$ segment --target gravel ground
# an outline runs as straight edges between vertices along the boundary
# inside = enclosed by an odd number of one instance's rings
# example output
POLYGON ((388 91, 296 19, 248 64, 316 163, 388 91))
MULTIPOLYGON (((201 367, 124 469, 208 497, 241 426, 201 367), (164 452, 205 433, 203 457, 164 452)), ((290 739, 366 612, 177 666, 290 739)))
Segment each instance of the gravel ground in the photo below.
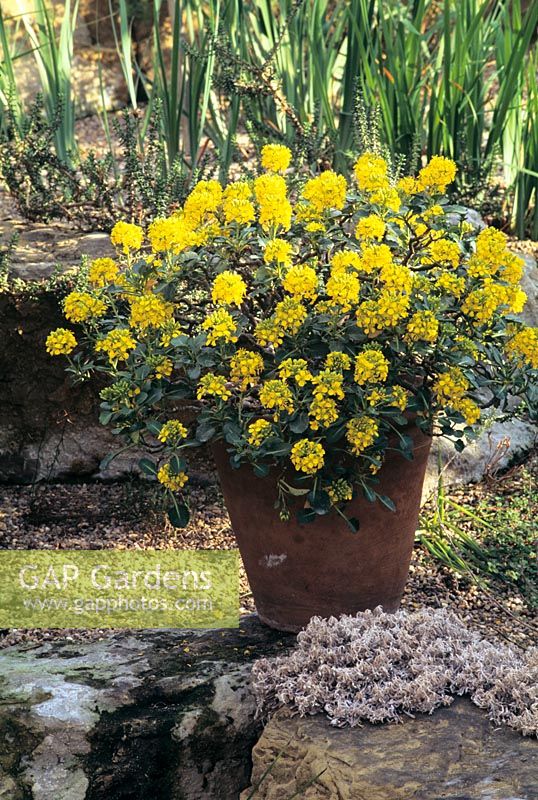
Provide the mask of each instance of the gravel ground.
MULTIPOLYGON (((150 484, 138 481, 110 484, 90 483, 0 487, 0 549, 99 549, 114 548, 197 549, 230 549, 236 547, 232 530, 213 472, 197 470, 191 477, 192 520, 186 529, 178 530, 168 524, 159 505, 158 494, 150 484)), ((503 584, 484 590, 469 580, 433 562, 427 553, 418 544, 414 551, 409 579, 402 606, 413 610, 425 606, 452 609, 468 623, 492 638, 507 640, 523 648, 538 643, 535 616, 517 591, 503 584)), ((504 477, 471 487, 455 489, 452 496, 471 505, 502 492, 508 496, 519 491, 523 467, 517 467, 504 477)), ((104 637, 108 632, 100 630, 12 630, 0 632, 0 647, 28 641, 43 641, 51 638, 92 639, 104 637)), ((241 608, 246 612, 255 609, 243 568, 241 574, 241 608)), ((532 474, 538 477, 538 457, 530 462, 532 474)))

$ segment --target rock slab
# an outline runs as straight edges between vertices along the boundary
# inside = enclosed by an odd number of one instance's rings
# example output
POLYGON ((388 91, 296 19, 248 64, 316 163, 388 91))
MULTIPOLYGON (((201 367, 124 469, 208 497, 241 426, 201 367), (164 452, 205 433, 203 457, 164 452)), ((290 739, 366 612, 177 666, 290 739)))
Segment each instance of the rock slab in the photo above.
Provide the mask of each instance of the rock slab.
MULTIPOLYGON (((527 739, 508 729, 495 729, 482 711, 465 699, 457 699, 452 706, 437 711, 431 716, 419 715, 400 724, 366 725, 361 728, 336 729, 323 716, 304 718, 292 717, 283 709, 269 721, 253 752, 252 786, 257 787, 256 800, 287 800, 292 797, 308 800, 451 800, 532 800, 537 797, 538 747, 535 740, 527 739)), ((247 800, 252 788, 241 793, 241 800, 247 800)))
POLYGON ((240 630, 118 632, 93 642, 53 641, 40 646, 12 647, 0 652, 0 800, 148 800, 233 800, 248 783, 251 765, 251 750, 261 732, 261 722, 255 719, 255 705, 249 686, 252 659, 281 652, 294 641, 261 625, 254 616, 242 620, 240 630))

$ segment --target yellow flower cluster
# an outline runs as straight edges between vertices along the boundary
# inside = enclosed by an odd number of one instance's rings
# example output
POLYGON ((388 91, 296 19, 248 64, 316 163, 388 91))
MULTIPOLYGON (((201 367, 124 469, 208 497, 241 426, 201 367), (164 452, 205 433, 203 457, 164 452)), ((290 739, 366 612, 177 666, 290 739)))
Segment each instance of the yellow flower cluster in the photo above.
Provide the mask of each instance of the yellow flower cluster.
POLYGON ((202 324, 202 329, 207 331, 206 342, 208 346, 229 342, 236 342, 238 338, 236 322, 229 312, 223 308, 220 308, 208 315, 202 324))
POLYGON ((268 421, 263 419, 259 419, 249 424, 248 430, 248 443, 255 447, 259 447, 263 442, 272 432, 272 424, 268 421))
POLYGON ((110 238, 113 245, 122 250, 125 254, 129 254, 131 250, 139 250, 142 245, 144 237, 143 229, 140 226, 122 221, 118 221, 113 227, 110 238))
POLYGON ((136 297, 130 298, 130 309, 131 307, 129 322, 132 327, 144 331, 151 327, 156 328, 161 328, 171 319, 172 307, 160 295, 152 294, 146 294, 136 297))
POLYGON ((428 258, 423 259, 423 263, 439 263, 444 265, 448 264, 454 267, 458 266, 461 256, 461 252, 458 244, 445 238, 435 240, 431 243, 428 249, 428 258))
POLYGON ((303 265, 298 265, 290 268, 285 275, 283 282, 283 286, 286 291, 295 296, 307 300, 314 301, 317 296, 318 277, 315 270, 311 267, 303 265))
POLYGON ((388 179, 388 166, 386 161, 381 157, 373 153, 365 152, 357 161, 354 166, 354 173, 359 189, 369 192, 375 191, 386 186, 388 179))
POLYGON ((459 277, 449 272, 442 272, 437 279, 436 284, 437 288, 457 298, 461 297, 465 289, 465 277, 459 277))
POLYGON ((379 427, 377 421, 368 416, 351 418, 346 425, 346 436, 347 440, 351 446, 351 451, 354 455, 358 456, 374 443, 379 433, 379 427))
POLYGON ((293 445, 290 456, 292 463, 296 470, 311 475, 316 473, 323 467, 324 463, 325 452, 323 447, 320 443, 311 441, 307 439, 301 439, 293 445))
POLYGON ((287 358, 279 364, 278 373, 281 379, 285 380, 293 378, 299 387, 304 387, 308 382, 312 381, 312 375, 308 368, 307 360, 303 359, 299 359, 287 358))
POLYGON ((247 182, 236 182, 228 185, 223 194, 222 209, 226 223, 236 223, 241 225, 245 225, 251 222, 255 219, 255 211, 253 203, 251 201, 252 191, 247 182))
POLYGON ((433 312, 427 310, 417 312, 411 316, 407 324, 406 339, 409 341, 423 341, 432 343, 437 340, 439 332, 439 323, 433 312))
POLYGON ((290 414, 294 412, 294 406, 292 392, 286 383, 282 380, 273 379, 266 382, 262 387, 259 394, 260 403, 266 408, 275 410, 275 421, 278 420, 278 412, 286 412, 290 414))
POLYGON ((88 273, 88 281, 96 287, 101 288, 116 282, 119 275, 119 266, 112 258, 104 257, 93 260, 90 265, 88 273))
POLYGON ((106 311, 106 303, 91 294, 84 292, 72 291, 64 300, 64 314, 67 319, 72 322, 83 322, 92 319, 96 319, 103 316, 106 311))
POLYGON ((356 383, 362 386, 368 383, 383 382, 387 379, 389 367, 389 362, 380 350, 369 348, 358 354, 355 360, 355 369, 354 378, 356 383))
POLYGON ((226 380, 224 376, 217 375, 213 373, 208 373, 201 377, 197 389, 197 399, 202 399, 205 397, 215 397, 225 401, 231 397, 231 392, 227 386, 226 380))
POLYGON ((61 355, 68 355, 73 351, 77 344, 76 338, 70 330, 63 328, 58 328, 49 334, 46 340, 46 349, 49 354, 54 356, 61 355))
MULTIPOLYGON (((171 359, 166 357, 158 358, 154 366, 154 373, 156 378, 159 379, 170 377, 173 370, 173 363, 171 359)), ((150 363, 149 358, 147 363, 150 363)))
POLYGON ((352 306, 357 304, 359 299, 360 285, 357 275, 340 271, 333 271, 326 284, 326 290, 327 294, 332 301, 340 306, 342 312, 348 312, 352 306))
POLYGON ((175 492, 180 490, 184 487, 188 480, 188 476, 185 472, 181 471, 176 474, 172 473, 169 464, 166 464, 158 470, 157 477, 158 481, 171 491, 175 492))
POLYGON ((327 492, 333 504, 336 504, 350 501, 353 496, 353 488, 351 484, 344 479, 338 479, 330 484, 327 488, 327 492))
POLYGON ((506 351, 510 357, 522 366, 528 365, 534 369, 538 369, 538 327, 524 327, 518 330, 511 326, 508 330, 510 338, 506 345, 506 351))
POLYGON ((291 266, 291 259, 292 247, 290 243, 277 237, 269 241, 265 247, 263 257, 263 259, 266 264, 270 264, 275 262, 287 266, 291 266))
POLYGON ((212 299, 215 304, 233 305, 240 306, 246 294, 247 288, 243 278, 237 273, 230 270, 226 270, 216 276, 212 289, 212 299))
POLYGON ((232 356, 230 363, 230 380, 238 384, 241 391, 245 391, 249 386, 253 386, 257 384, 264 365, 263 358, 257 353, 241 348, 232 356))
POLYGON ((293 297, 286 297, 284 300, 278 303, 275 309, 275 321, 281 330, 292 335, 297 334, 307 316, 307 311, 300 301, 293 297))
POLYGON ((185 202, 183 209, 187 223, 194 228, 209 224, 210 225, 214 224, 216 213, 222 201, 223 190, 219 182, 215 180, 202 180, 197 183, 185 202))
POLYGON ((480 418, 480 410, 477 404, 471 399, 464 396, 465 392, 469 389, 469 381, 458 367, 452 367, 447 371, 439 375, 434 387, 434 391, 439 401, 459 412, 463 415, 468 424, 473 424, 480 418))
POLYGON ((418 181, 421 191, 427 191, 433 193, 444 193, 448 185, 454 181, 456 174, 456 164, 451 160, 442 156, 433 156, 427 165, 419 171, 418 181))
POLYGON ((345 204, 347 185, 344 176, 336 174, 331 169, 323 172, 318 176, 307 181, 303 189, 302 195, 313 207, 318 214, 331 209, 341 210, 345 204))
POLYGON ((356 315, 357 323, 368 336, 376 336, 382 331, 396 325, 407 316, 411 298, 405 293, 397 291, 382 291, 379 296, 377 301, 365 301, 358 307, 356 315))
POLYGON ((158 436, 158 440, 163 443, 166 443, 173 446, 178 444, 181 440, 186 438, 188 433, 187 429, 178 419, 172 419, 164 423, 159 432, 158 436))
POLYGON ((289 229, 291 224, 292 208, 287 196, 287 186, 283 177, 275 174, 264 174, 254 180, 254 192, 259 208, 259 222, 264 231, 274 231, 280 227, 285 230, 289 229))
POLYGON ((382 218, 375 214, 371 214, 359 220, 356 229, 355 234, 358 239, 373 240, 381 240, 385 234, 386 226, 382 218))
POLYGON ((154 253, 170 252, 177 255, 186 249, 194 246, 198 240, 193 230, 189 225, 184 214, 177 214, 167 218, 154 220, 150 225, 148 229, 148 238, 151 246, 154 253))
POLYGON ((96 352, 105 352, 111 364, 126 360, 129 356, 130 352, 136 347, 136 341, 131 334, 128 329, 121 328, 112 330, 96 343, 95 348, 96 352))
POLYGON ((291 160, 291 151, 286 146, 278 144, 267 144, 262 148, 261 155, 261 161, 263 169, 273 172, 281 172, 287 169, 291 160))
POLYGON ((327 369, 331 371, 342 372, 350 369, 352 361, 348 355, 339 351, 332 351, 327 356, 325 360, 325 365, 327 369))

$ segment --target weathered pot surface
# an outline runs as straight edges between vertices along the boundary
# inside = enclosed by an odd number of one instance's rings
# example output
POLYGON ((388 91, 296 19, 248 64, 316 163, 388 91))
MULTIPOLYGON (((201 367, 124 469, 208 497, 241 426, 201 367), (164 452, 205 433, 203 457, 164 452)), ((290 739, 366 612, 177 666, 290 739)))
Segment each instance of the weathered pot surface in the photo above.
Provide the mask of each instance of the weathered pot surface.
POLYGON ((213 449, 223 493, 253 594, 259 618, 269 626, 286 631, 300 631, 314 615, 324 617, 352 614, 381 605, 385 611, 395 611, 399 606, 407 578, 420 506, 421 494, 431 439, 412 426, 407 432, 414 440, 414 461, 408 461, 398 453, 389 450, 379 474, 380 484, 378 491, 389 496, 396 504, 397 512, 392 512, 378 502, 372 503, 359 495, 347 506, 346 514, 360 521, 359 533, 353 534, 342 518, 335 513, 318 517, 313 523, 301 524, 296 521, 293 508, 289 522, 281 521, 274 506, 277 494, 275 477, 257 478, 248 464, 235 471, 229 464, 229 456, 223 443, 217 443, 213 449))

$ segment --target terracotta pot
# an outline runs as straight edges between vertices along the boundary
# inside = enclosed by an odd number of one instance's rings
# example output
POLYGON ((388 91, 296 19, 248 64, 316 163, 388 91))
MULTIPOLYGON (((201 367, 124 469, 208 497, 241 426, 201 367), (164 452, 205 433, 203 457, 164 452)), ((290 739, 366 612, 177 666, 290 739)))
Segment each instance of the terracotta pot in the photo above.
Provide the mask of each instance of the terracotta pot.
POLYGON ((270 626, 285 631, 299 631, 316 615, 323 617, 352 614, 381 605, 385 611, 395 611, 399 606, 407 578, 420 506, 421 493, 431 441, 414 426, 406 431, 414 440, 414 461, 409 461, 389 450, 380 474, 379 492, 388 495, 396 503, 397 511, 392 513, 378 502, 372 504, 361 496, 353 500, 347 507, 347 515, 360 521, 359 533, 354 534, 336 513, 320 516, 313 523, 301 524, 296 521, 293 507, 290 521, 282 523, 274 506, 277 496, 275 477, 257 478, 249 465, 236 470, 229 465, 229 456, 223 444, 219 443, 213 449, 223 493, 253 594, 259 619, 270 626))

